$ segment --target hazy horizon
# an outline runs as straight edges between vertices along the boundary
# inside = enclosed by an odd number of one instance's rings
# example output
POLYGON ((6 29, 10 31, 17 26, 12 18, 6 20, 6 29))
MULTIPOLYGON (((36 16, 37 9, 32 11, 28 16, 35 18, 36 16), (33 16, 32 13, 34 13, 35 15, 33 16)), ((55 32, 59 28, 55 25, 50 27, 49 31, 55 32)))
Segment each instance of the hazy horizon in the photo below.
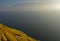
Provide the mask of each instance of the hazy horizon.
POLYGON ((60 0, 0 0, 0 22, 8 26, 15 28, 19 30, 21 30, 31 36, 36 38, 37 39, 41 39, 41 41, 60 41, 60 0))

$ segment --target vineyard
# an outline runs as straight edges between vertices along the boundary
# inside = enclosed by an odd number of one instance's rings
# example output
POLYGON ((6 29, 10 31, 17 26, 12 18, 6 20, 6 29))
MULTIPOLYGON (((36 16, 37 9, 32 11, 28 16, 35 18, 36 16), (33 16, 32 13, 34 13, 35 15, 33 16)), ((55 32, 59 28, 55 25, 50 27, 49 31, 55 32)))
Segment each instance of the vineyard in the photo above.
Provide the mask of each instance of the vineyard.
POLYGON ((37 40, 29 36, 23 32, 12 28, 6 26, 2 24, 0 24, 0 41, 35 41, 37 40))

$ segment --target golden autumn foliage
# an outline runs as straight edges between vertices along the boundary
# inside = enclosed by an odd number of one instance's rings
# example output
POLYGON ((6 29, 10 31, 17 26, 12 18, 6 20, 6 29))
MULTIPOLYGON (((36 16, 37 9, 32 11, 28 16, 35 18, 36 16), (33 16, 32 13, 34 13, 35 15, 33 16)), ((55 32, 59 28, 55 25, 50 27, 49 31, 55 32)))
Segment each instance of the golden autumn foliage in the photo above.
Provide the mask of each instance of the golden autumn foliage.
POLYGON ((27 35, 23 32, 15 29, 10 28, 2 24, 0 24, 0 41, 37 41, 37 40, 27 35))

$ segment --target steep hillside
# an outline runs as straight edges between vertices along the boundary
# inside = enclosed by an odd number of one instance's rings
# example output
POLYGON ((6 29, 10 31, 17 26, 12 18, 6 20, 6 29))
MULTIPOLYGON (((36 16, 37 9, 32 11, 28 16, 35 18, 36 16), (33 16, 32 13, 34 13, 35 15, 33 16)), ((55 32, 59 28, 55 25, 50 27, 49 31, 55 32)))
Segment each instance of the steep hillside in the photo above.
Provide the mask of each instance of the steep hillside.
POLYGON ((0 24, 0 41, 37 41, 37 40, 29 36, 23 32, 15 29, 13 29, 2 24, 0 24))

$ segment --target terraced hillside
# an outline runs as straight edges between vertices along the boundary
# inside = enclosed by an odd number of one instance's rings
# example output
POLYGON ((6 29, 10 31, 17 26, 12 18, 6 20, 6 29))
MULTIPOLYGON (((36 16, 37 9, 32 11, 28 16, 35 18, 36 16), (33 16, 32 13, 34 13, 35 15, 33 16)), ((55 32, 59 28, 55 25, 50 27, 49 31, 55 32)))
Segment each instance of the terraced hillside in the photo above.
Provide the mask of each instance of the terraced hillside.
POLYGON ((15 29, 10 28, 2 24, 0 24, 0 41, 37 41, 37 40, 27 35, 23 32, 15 29))

